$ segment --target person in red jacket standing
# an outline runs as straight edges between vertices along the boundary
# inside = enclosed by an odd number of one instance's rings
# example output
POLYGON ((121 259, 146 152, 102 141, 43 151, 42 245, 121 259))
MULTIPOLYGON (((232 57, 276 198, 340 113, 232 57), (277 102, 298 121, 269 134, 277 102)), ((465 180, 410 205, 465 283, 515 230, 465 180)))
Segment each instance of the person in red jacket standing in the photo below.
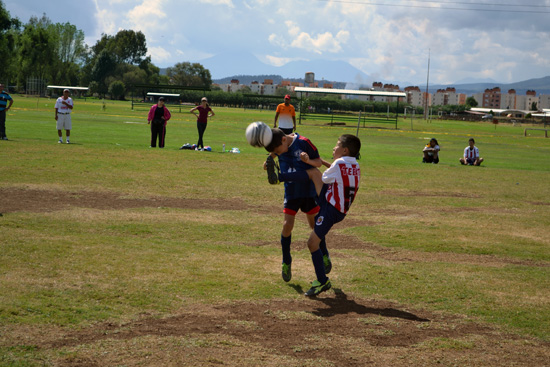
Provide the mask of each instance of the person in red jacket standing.
POLYGON ((165 140, 166 130, 167 121, 171 118, 171 114, 168 109, 165 105, 165 101, 164 97, 160 97, 157 104, 153 105, 150 110, 148 116, 148 122, 151 126, 151 142, 150 147, 156 147, 157 137, 159 144, 158 143, 159 148, 164 148, 165 144, 165 140))
POLYGON ((215 115, 213 110, 209 106, 207 98, 203 97, 200 105, 191 109, 190 112, 194 114, 197 118, 197 126, 199 138, 198 139, 196 150, 204 150, 203 137, 205 130, 206 130, 208 118, 215 115), (198 111, 198 114, 195 112, 198 111))

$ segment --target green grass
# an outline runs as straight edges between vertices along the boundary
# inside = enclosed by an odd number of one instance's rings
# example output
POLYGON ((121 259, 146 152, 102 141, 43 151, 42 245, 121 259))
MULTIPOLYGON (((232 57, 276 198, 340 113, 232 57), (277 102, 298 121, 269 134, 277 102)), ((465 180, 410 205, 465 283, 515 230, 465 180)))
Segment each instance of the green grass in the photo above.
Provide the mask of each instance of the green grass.
MULTIPOLYGON (((212 154, 177 149, 183 144, 197 142, 196 122, 192 114, 175 112, 167 128, 166 149, 150 149, 146 111, 131 111, 129 102, 108 102, 104 112, 100 100, 75 100, 71 145, 57 143, 52 101, 14 96, 15 103, 7 118, 8 142, 0 142, 0 190, 42 190, 60 201, 106 191, 130 199, 170 198, 203 201, 204 208, 131 207, 108 210, 74 206, 47 212, 12 211, 0 217, 0 331, 27 325, 45 328, 50 325, 77 327, 104 320, 132 319, 144 311, 163 316, 186 304, 301 297, 280 280, 280 239, 283 187, 267 185, 262 165, 266 151, 246 145, 244 129, 251 121, 273 122, 273 113, 214 107, 216 114, 206 129, 205 143, 213 148, 212 154), (222 145, 240 148, 241 154, 220 153, 222 145), (234 207, 221 209, 212 206, 216 201, 233 203, 234 207)), ((376 128, 360 129, 363 177, 358 195, 344 226, 334 231, 397 253, 395 258, 380 256, 380 251, 345 249, 331 243, 335 268, 332 284, 357 297, 379 297, 416 307, 472 316, 514 331, 550 341, 550 163, 550 140, 539 136, 523 137, 523 127, 435 120, 431 122, 399 120, 399 129, 376 128), (482 167, 461 167, 458 161, 471 135, 485 160, 482 167), (440 165, 421 164, 421 149, 431 136, 437 138, 442 148, 440 165)), ((340 133, 356 133, 355 126, 327 127, 303 124, 298 131, 314 142, 327 161, 340 133)), ((298 265, 293 280, 306 286, 314 277, 305 245, 293 253, 298 265)), ((18 360, 27 358, 29 362, 41 356, 33 347, 1 347, 0 354, 18 360)), ((292 239, 304 243, 309 231, 300 215, 292 239)), ((431 348, 470 348, 468 340, 458 344, 440 339, 431 348)))

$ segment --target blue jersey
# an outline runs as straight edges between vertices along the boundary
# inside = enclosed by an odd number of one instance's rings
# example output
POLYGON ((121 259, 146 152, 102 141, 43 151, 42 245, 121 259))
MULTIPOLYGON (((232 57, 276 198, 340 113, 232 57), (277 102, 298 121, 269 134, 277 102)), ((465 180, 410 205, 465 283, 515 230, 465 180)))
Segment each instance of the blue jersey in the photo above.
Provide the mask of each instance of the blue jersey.
MULTIPOLYGON (((296 133, 294 139, 287 152, 284 153, 279 156, 279 164, 281 172, 286 172, 305 171, 314 167, 309 164, 305 163, 300 159, 300 153, 305 152, 308 154, 310 159, 316 159, 320 157, 317 149, 308 138, 303 137, 296 133)), ((317 194, 313 183, 311 180, 307 182, 285 182, 285 200, 291 200, 301 198, 317 197, 317 194)))
POLYGON ((7 102, 10 100, 12 100, 12 97, 8 94, 4 92, 1 92, 0 95, 0 111, 1 111, 5 110, 7 106, 7 102))

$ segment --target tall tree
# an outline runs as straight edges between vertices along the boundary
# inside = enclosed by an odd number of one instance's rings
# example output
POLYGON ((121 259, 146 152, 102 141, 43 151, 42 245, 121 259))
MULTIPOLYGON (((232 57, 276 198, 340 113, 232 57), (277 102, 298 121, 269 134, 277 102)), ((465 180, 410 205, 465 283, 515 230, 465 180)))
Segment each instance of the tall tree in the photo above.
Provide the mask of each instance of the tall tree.
POLYGON ((132 30, 120 30, 115 36, 110 43, 109 48, 116 56, 118 63, 140 64, 146 56, 147 51, 145 35, 140 31, 136 32, 132 30))
POLYGON ((176 85, 202 87, 209 87, 212 83, 211 75, 209 70, 205 68, 199 63, 180 62, 173 67, 167 68, 167 75, 170 79, 170 83, 176 85))
POLYGON ((27 78, 34 77, 46 80, 50 76, 50 72, 56 58, 55 49, 56 51, 55 43, 52 34, 49 30, 51 22, 44 14, 42 18, 32 17, 25 27, 18 40, 19 56, 19 84, 26 86, 27 78))
POLYGON ((53 83, 74 85, 78 84, 79 70, 85 55, 86 48, 84 42, 84 32, 78 29, 73 25, 69 23, 62 24, 57 22, 50 27, 56 48, 57 59, 52 72, 53 83))
POLYGON ((112 75, 116 67, 116 62, 114 58, 111 53, 106 50, 103 50, 98 57, 96 61, 92 70, 92 80, 98 82, 98 88, 97 92, 104 95, 108 92, 108 86, 106 81, 107 77, 112 75))
POLYGON ((478 103, 476 99, 472 96, 471 96, 466 99, 466 105, 472 107, 477 107, 478 105, 478 103))
POLYGON ((0 59, 5 67, 2 72, 1 82, 5 83, 9 83, 10 79, 18 73, 13 66, 14 64, 16 44, 17 33, 21 25, 20 21, 16 18, 12 18, 7 10, 6 10, 2 1, 0 1, 0 59))

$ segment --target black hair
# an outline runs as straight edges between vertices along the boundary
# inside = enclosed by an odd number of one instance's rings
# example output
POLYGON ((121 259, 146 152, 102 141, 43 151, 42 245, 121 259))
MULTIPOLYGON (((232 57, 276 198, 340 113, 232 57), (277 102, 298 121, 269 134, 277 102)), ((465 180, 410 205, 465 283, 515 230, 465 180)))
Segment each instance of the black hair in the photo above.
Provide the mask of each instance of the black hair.
POLYGON ((475 143, 475 142, 474 138, 470 138, 469 141, 471 141, 475 143))
POLYGON ((432 138, 431 138, 430 142, 433 141, 434 141, 436 145, 439 145, 438 141, 436 140, 438 139, 432 138))
POLYGON ((287 135, 280 129, 278 128, 272 128, 272 139, 270 143, 266 146, 265 147, 266 150, 271 153, 272 152, 279 146, 282 144, 282 138, 287 135))
POLYGON ((338 140, 340 141, 342 147, 348 149, 350 154, 349 155, 356 158, 356 159, 360 159, 360 155, 361 143, 360 139, 354 135, 348 134, 344 134, 340 136, 338 140))

